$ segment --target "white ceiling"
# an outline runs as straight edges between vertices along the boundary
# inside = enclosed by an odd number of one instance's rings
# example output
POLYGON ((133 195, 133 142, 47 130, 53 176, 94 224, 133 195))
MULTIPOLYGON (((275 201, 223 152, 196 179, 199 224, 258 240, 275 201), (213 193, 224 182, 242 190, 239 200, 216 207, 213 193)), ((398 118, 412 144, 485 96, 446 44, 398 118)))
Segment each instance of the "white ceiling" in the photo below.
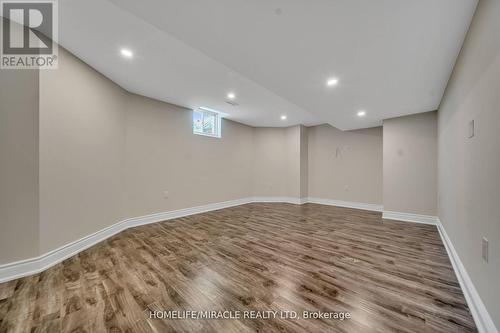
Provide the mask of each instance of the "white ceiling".
POLYGON ((437 109, 472 17, 477 0, 178 0, 59 0, 59 40, 62 45, 102 73, 128 90, 139 94, 191 108, 203 106, 227 113, 229 118, 252 126, 288 126, 298 124, 311 125, 327 123, 341 129, 357 129, 380 125, 383 119, 437 109), (120 51, 124 46, 134 52, 134 59, 122 59, 120 51), (230 91, 236 94, 237 107, 228 105, 226 95, 230 91), (326 87, 328 77, 337 77, 340 83, 334 87, 326 87), (357 110, 366 109, 367 115, 362 118, 356 116, 357 110), (279 119, 284 113, 288 116, 286 122, 279 119))

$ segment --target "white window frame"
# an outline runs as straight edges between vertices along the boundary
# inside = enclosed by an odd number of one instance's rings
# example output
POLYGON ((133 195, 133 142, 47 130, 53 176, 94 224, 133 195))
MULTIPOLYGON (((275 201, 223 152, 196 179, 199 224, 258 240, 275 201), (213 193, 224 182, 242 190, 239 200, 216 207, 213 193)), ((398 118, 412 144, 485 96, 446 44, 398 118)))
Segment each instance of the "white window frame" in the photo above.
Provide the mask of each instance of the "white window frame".
POLYGON ((217 138, 221 138, 221 115, 220 113, 210 109, 201 107, 193 111, 192 123, 193 133, 193 134, 210 137, 217 138), (199 132, 195 130, 193 122, 194 122, 194 115, 195 111, 197 113, 201 113, 202 115, 202 128, 203 126, 203 122, 204 116, 208 114, 208 115, 215 116, 215 125, 214 123, 215 129, 215 134, 211 134, 202 132, 199 132))

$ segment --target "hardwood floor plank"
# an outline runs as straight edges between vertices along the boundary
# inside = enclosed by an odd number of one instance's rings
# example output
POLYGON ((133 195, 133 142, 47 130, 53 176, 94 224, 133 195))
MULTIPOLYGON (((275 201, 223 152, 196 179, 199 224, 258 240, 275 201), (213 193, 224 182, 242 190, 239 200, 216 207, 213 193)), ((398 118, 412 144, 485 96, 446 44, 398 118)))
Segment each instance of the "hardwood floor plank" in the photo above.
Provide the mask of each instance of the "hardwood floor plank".
POLYGON ((428 225, 382 220, 380 213, 312 204, 298 205, 271 203, 249 204, 129 229, 39 274, 0 285, 0 332, 320 332, 475 332, 476 328, 436 228, 428 225), (279 317, 264 319, 150 319, 151 312, 165 310, 224 311, 296 311, 350 312, 351 318, 343 320, 321 319, 294 319, 279 317))

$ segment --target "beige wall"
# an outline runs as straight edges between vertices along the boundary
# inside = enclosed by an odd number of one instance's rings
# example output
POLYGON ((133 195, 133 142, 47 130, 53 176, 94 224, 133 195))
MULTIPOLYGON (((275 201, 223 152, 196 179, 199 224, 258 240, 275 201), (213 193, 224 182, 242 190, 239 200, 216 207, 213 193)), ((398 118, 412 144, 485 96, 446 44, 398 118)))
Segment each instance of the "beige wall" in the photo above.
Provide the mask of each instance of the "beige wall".
POLYGON ((286 197, 296 199, 307 197, 307 145, 306 128, 303 126, 293 126, 286 128, 254 128, 253 133, 254 139, 253 152, 254 150, 253 177, 253 195, 257 197, 286 197))
POLYGON ((281 172, 286 172, 287 176, 286 181, 286 193, 288 197, 299 198, 301 195, 301 144, 301 126, 295 126, 286 128, 285 132, 286 138, 286 169, 281 172))
POLYGON ((38 112, 39 86, 37 70, 9 70, 1 69, 0 74, 0 264, 36 256, 38 255, 38 112))
POLYGON ((383 127, 383 180, 383 195, 384 211, 390 211, 428 215, 437 216, 437 112, 428 112, 420 114, 384 120, 383 127))
POLYGON ((382 204, 382 131, 381 127, 351 131, 341 131, 329 125, 322 125, 308 128, 308 179, 309 197, 375 204, 382 204))
POLYGON ((40 251, 44 253, 102 229, 119 221, 124 217, 122 210, 125 130, 124 91, 119 87, 60 47, 59 52, 59 70, 40 70, 40 251))
POLYGON ((306 198, 309 196, 308 185, 308 128, 304 126, 300 126, 300 198, 306 198))
POLYGON ((288 196, 287 179, 288 181, 287 160, 287 128, 254 128, 254 141, 253 152, 254 156, 253 171, 253 180, 252 185, 254 196, 279 196, 284 197, 288 196))
POLYGON ((130 94, 127 98, 125 180, 125 213, 127 217, 132 217, 242 198, 252 197, 253 128, 227 120, 222 119, 222 138, 214 138, 192 134, 192 111, 136 95, 130 94))
POLYGON ((500 328, 500 237, 500 40, 500 2, 496 0, 481 0, 479 4, 467 37, 438 112, 439 120, 439 157, 438 161, 439 183, 439 217, 457 252, 496 325, 500 328), (489 263, 484 262, 481 257, 481 238, 486 236, 489 241, 489 263), (475 123, 475 137, 468 139, 468 124, 473 119, 475 123))

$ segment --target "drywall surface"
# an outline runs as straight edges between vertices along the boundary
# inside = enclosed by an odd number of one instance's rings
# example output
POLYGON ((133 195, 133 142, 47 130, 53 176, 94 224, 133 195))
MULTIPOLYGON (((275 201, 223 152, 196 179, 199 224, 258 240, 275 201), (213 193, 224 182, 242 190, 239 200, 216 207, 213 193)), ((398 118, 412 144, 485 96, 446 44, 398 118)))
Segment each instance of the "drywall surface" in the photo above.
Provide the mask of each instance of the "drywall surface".
POLYGON ((301 126, 295 126, 286 128, 285 132, 286 140, 286 169, 281 171, 285 171, 287 175, 286 182, 287 196, 290 197, 297 198, 301 197, 301 130, 301 126))
POLYGON ((33 257, 38 255, 38 107, 39 91, 38 70, 11 70, 1 69, 0 74, 0 264, 33 257))
POLYGON ((119 221, 124 217, 122 206, 123 196, 123 176, 125 133, 125 118, 124 103, 125 91, 62 48, 59 48, 59 69, 40 71, 40 238, 40 251, 44 253, 98 231, 119 221))
POLYGON ((253 134, 254 138, 253 149, 254 153, 253 174, 253 195, 257 197, 284 197, 296 199, 307 197, 307 138, 305 135, 307 129, 303 126, 293 126, 285 128, 254 128, 253 134))
POLYGON ((222 137, 218 138, 196 135, 192 133, 192 111, 162 102, 132 94, 127 96, 125 180, 125 214, 130 217, 185 208, 243 198, 252 197, 253 128, 227 120, 222 119, 222 137))
POLYGON ((300 198, 306 198, 309 196, 308 187, 308 128, 304 126, 300 126, 300 198))
POLYGON ((254 140, 253 153, 254 157, 253 168, 253 180, 252 185, 254 196, 266 196, 264 197, 274 196, 283 197, 288 196, 288 190, 287 183, 288 179, 287 162, 287 128, 254 128, 254 140))
POLYGON ((308 136, 308 192, 310 197, 375 204, 382 204, 382 131, 381 127, 351 131, 341 131, 329 125, 321 125, 307 128, 308 136))
POLYGON ((497 327, 500 328, 500 245, 500 91, 500 2, 493 0, 480 0, 462 50, 438 112, 438 133, 439 217, 457 252, 497 327), (485 262, 481 256, 481 242, 483 236, 489 240, 489 262, 485 262), (474 119, 475 137, 469 138, 468 125, 474 119))
POLYGON ((383 198, 384 210, 433 216, 437 216, 437 112, 428 112, 419 114, 384 120, 383 127, 383 198))

